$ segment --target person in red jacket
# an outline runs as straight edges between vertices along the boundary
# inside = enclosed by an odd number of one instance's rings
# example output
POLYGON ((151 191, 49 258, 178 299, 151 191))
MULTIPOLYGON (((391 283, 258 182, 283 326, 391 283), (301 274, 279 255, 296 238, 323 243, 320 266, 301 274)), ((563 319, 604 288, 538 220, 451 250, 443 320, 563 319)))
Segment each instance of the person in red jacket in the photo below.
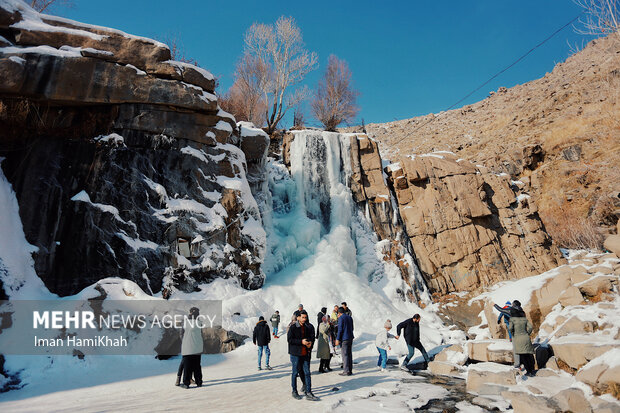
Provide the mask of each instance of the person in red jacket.
POLYGON ((291 325, 287 333, 288 349, 292 365, 292 374, 291 378, 292 392, 292 396, 297 399, 303 398, 297 393, 297 383, 296 378, 299 372, 300 365, 303 372, 303 380, 305 384, 305 393, 306 399, 314 401, 319 400, 312 392, 311 382, 310 363, 311 354, 315 339, 315 329, 308 321, 308 315, 306 311, 302 310, 296 323, 291 325))

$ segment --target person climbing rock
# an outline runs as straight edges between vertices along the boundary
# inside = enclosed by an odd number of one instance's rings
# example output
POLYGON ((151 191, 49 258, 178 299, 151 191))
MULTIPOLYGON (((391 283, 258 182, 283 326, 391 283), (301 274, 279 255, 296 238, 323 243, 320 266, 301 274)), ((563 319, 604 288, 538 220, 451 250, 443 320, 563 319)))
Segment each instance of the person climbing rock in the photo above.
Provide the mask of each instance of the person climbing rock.
POLYGON ((421 352, 425 360, 424 369, 426 370, 430 361, 429 357, 420 340, 420 325, 419 323, 421 318, 420 314, 416 314, 410 319, 405 320, 397 325, 397 334, 395 338, 398 340, 401 334, 401 330, 404 330, 404 336, 408 349, 408 353, 400 367, 404 370, 408 371, 407 366, 413 355, 416 348, 421 352))
POLYGON ((513 337, 514 348, 516 353, 519 357, 520 362, 524 365, 526 372, 526 376, 531 377, 535 375, 534 348, 531 341, 530 335, 533 331, 533 327, 531 323, 527 318, 518 300, 514 300, 512 305, 513 311, 510 318, 509 330, 513 337))

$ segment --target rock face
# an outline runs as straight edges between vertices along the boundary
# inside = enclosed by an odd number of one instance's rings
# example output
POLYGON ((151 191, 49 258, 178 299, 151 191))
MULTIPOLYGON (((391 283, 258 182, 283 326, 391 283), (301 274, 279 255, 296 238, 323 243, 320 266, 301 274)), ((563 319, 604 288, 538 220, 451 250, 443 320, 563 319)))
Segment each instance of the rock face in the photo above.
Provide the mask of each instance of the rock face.
POLYGON ((545 232, 534 205, 527 194, 520 193, 519 185, 511 183, 507 175, 495 175, 466 161, 456 159, 453 155, 443 153, 418 156, 387 167, 390 186, 394 188, 405 227, 422 272, 431 290, 443 294, 454 291, 470 291, 480 286, 487 286, 504 279, 519 278, 544 272, 565 262, 560 252, 545 232))
POLYGON ((117 276, 131 279, 150 294, 162 291, 166 298, 178 288, 191 292, 198 283, 221 277, 235 277, 245 288, 259 288, 265 278, 260 267, 264 254, 264 237, 260 224, 260 215, 246 178, 245 153, 254 153, 253 142, 241 141, 243 148, 237 148, 237 128, 232 116, 219 109, 212 75, 201 68, 170 60, 170 50, 161 43, 117 31, 38 14, 21 2, 8 2, 0 4, 0 30, 4 47, 0 48, 0 156, 2 171, 14 189, 26 238, 36 247, 35 270, 51 291, 60 295, 72 295, 101 278, 117 276))

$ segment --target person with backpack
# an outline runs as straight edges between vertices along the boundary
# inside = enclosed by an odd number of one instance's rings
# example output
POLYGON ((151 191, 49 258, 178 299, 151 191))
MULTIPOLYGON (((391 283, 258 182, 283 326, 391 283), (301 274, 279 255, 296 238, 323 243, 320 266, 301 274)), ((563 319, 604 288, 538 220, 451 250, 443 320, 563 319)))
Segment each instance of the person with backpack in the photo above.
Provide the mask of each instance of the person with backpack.
POLYGON ((278 338, 278 327, 280 322, 280 318, 279 311, 276 310, 274 314, 272 315, 270 320, 272 325, 272 334, 274 338, 278 338))
POLYGON ((409 351, 400 367, 404 370, 408 371, 407 366, 413 355, 416 348, 422 353, 425 361, 424 366, 425 371, 428 367, 430 360, 428 355, 420 340, 420 320, 421 318, 419 314, 416 314, 410 319, 405 320, 397 325, 397 334, 395 338, 398 340, 401 334, 401 330, 404 330, 404 337, 409 351))
POLYGON ((512 334, 509 329, 510 315, 510 310, 512 307, 511 301, 507 301, 504 307, 500 307, 496 304, 494 304, 494 308, 498 310, 500 313, 497 320, 497 324, 500 325, 503 318, 509 336, 509 340, 512 341, 512 334))
POLYGON ((263 316, 259 316, 259 320, 254 329, 253 334, 253 343, 258 346, 258 371, 262 370, 261 364, 263 351, 265 352, 266 356, 266 370, 272 370, 269 364, 270 356, 270 352, 269 345, 271 338, 270 334, 270 330, 263 316))

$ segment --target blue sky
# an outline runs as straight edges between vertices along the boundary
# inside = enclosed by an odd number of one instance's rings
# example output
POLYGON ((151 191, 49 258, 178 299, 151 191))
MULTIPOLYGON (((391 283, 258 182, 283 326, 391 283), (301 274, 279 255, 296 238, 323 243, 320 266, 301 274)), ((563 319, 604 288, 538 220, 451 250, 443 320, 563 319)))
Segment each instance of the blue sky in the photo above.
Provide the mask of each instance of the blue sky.
MULTIPOLYGON (((243 50, 243 34, 253 22, 273 23, 281 15, 293 16, 302 30, 307 48, 318 53, 320 67, 306 78, 308 86, 315 87, 330 54, 335 54, 349 63, 355 84, 361 95, 358 101, 361 110, 356 123, 363 118, 366 123, 391 121, 440 111, 450 106, 580 13, 581 9, 570 0, 532 0, 510 1, 501 0, 443 1, 352 1, 346 0, 316 1, 235 1, 205 0, 201 1, 119 0, 94 1, 74 0, 76 6, 71 9, 57 8, 55 14, 89 23, 112 27, 137 35, 159 38, 174 36, 182 43, 186 56, 196 59, 200 65, 219 77, 223 91, 231 85, 235 62, 243 50)), ((541 77, 569 56, 571 47, 582 47, 592 38, 576 34, 570 26, 459 106, 479 101, 501 86, 509 87, 541 77)), ((288 118, 284 126, 291 126, 288 118)))

